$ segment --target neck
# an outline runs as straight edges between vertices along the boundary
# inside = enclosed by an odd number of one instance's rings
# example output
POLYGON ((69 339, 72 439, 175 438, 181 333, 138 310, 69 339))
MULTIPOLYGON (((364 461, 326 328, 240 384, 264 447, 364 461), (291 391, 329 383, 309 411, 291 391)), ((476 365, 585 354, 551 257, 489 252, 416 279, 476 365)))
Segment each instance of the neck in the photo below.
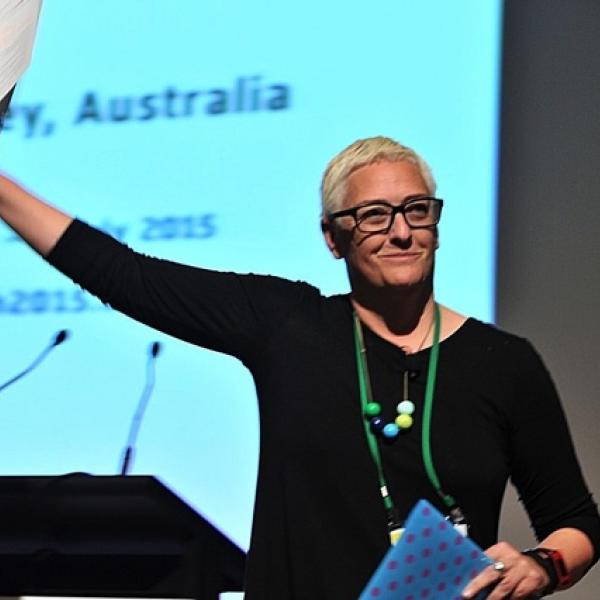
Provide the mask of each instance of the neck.
POLYGON ((409 352, 416 352, 422 347, 427 346, 432 334, 432 326, 434 315, 434 302, 432 286, 430 282, 424 282, 423 286, 411 286, 410 288, 390 290, 386 289, 370 290, 368 294, 362 294, 357 290, 352 290, 351 299, 353 307, 361 321, 374 332, 381 337, 403 348, 409 352))

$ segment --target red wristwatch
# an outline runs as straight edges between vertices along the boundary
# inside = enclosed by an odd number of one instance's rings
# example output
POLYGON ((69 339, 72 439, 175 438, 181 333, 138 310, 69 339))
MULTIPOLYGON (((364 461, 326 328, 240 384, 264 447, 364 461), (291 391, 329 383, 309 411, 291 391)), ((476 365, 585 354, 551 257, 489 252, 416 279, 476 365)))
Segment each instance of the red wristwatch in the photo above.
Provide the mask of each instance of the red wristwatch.
POLYGON ((543 568, 550 578, 550 583, 544 591, 545 595, 554 591, 563 589, 571 583, 572 579, 568 572, 563 558, 560 552, 555 549, 540 547, 528 549, 521 553, 533 559, 537 564, 543 568))

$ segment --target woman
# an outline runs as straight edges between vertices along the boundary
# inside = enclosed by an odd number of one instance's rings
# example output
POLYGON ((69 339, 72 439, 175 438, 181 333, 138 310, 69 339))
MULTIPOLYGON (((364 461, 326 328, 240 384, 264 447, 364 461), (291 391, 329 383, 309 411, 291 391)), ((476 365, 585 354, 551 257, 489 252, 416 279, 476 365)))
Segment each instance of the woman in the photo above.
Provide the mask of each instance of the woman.
POLYGON ((239 357, 254 375, 260 407, 261 449, 253 529, 246 576, 246 599, 353 599, 359 595, 416 500, 426 497, 461 526, 468 525, 471 537, 486 549, 494 563, 466 586, 464 596, 473 598, 480 589, 491 588, 489 599, 534 597, 574 583, 597 558, 600 547, 600 519, 583 481, 553 385, 537 354, 527 342, 436 304, 433 295, 433 272, 442 202, 434 197, 435 184, 427 166, 413 151, 389 139, 380 137, 357 141, 334 158, 324 174, 322 227, 327 245, 335 257, 346 261, 352 294, 325 298, 311 286, 271 277, 212 272, 137 255, 119 243, 43 203, 5 178, 0 181, 0 216, 52 264, 113 307, 176 337, 239 357), (519 490, 543 549, 525 555, 507 543, 496 543, 501 499, 509 475, 519 490))

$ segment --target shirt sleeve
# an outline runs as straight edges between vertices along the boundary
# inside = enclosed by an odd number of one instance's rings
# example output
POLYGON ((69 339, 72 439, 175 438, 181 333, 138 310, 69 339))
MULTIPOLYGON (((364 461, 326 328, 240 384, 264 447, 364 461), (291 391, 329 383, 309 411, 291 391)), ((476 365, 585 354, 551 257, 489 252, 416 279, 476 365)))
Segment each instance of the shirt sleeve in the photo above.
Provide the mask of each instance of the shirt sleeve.
POLYGON ((188 342, 237 357, 247 364, 267 340, 270 334, 296 306, 311 286, 271 276, 247 275, 203 269, 147 256, 136 252, 120 242, 76 219, 69 227, 47 258, 48 262, 85 289, 113 308, 149 326, 188 342))
POLYGON ((594 547, 594 562, 598 560, 600 553, 600 518, 595 504, 585 482, 580 468, 566 420, 555 386, 542 360, 530 344, 526 342, 523 353, 519 357, 516 397, 511 435, 511 476, 528 513, 538 541, 560 528, 575 528, 586 534, 594 547))

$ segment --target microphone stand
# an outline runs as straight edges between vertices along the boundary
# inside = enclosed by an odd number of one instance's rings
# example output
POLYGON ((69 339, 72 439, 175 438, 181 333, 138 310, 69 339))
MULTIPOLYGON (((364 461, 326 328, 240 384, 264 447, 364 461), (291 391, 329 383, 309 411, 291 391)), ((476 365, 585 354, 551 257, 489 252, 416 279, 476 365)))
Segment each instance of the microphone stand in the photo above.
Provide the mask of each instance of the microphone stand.
POLYGON ((146 369, 146 382, 131 423, 123 456, 120 468, 120 473, 123 477, 127 475, 132 462, 137 438, 143 417, 155 384, 155 361, 161 349, 160 342, 155 342, 150 346, 146 369))

